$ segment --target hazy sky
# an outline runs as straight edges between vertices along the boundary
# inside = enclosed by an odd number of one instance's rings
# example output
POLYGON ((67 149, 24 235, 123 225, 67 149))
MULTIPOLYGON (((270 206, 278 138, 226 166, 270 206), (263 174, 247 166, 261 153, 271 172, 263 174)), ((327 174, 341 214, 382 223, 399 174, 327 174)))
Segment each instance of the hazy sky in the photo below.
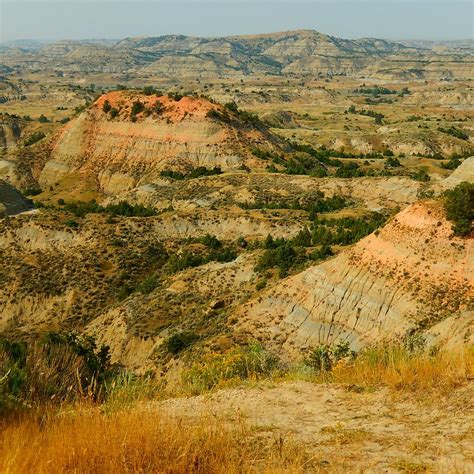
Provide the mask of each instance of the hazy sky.
POLYGON ((473 37, 473 0, 229 0, 121 0, 0 0, 0 41, 16 39, 52 39, 121 38, 129 36, 158 36, 166 34, 177 34, 213 36, 270 32, 304 28, 315 29, 324 33, 347 38, 374 37, 393 39, 464 39, 473 37))

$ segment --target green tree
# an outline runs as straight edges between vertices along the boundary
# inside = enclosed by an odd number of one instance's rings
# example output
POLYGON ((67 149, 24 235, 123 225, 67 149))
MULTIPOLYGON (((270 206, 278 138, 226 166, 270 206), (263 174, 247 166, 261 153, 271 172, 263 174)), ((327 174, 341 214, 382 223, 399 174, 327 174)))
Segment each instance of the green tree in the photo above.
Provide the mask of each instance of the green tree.
POLYGON ((446 191, 444 198, 444 206, 446 213, 448 219, 454 222, 453 228, 454 234, 460 236, 469 234, 472 229, 472 222, 474 218, 474 183, 463 182, 454 188, 454 189, 446 191))

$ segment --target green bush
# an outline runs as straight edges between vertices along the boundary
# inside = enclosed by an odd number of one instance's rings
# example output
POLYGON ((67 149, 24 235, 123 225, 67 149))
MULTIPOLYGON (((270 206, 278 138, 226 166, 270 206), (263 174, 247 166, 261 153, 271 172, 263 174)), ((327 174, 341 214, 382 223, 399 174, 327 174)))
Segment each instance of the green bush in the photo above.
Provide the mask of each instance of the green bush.
POLYGON ((350 356, 355 357, 355 353, 351 351, 348 342, 341 342, 333 346, 322 345, 315 348, 311 351, 309 353, 305 359, 305 364, 312 368, 316 373, 331 371, 333 366, 340 360, 350 356))
POLYGON ((446 213, 448 219, 454 222, 453 229, 454 234, 459 236, 468 235, 472 229, 472 222, 474 218, 474 183, 462 182, 453 189, 445 192, 444 197, 444 206, 446 213))
POLYGON ((441 127, 438 128, 439 131, 447 134, 462 140, 467 140, 469 139, 469 135, 465 132, 462 130, 452 126, 446 129, 441 127))
POLYGON ((161 91, 157 90, 155 87, 151 86, 145 86, 144 88, 143 86, 142 92, 144 95, 149 96, 154 95, 161 96, 163 95, 161 91))
POLYGON ((427 182, 430 181, 430 177, 426 170, 422 169, 419 170, 411 174, 411 178, 415 180, 423 182, 427 182))
POLYGON ((454 170, 460 166, 462 162, 458 157, 451 157, 449 161, 446 163, 442 163, 440 164, 441 168, 445 169, 454 170))
POLYGON ((109 101, 107 100, 105 100, 102 108, 103 112, 107 113, 111 111, 112 107, 109 101))
POLYGON ((131 111, 130 116, 131 114, 131 118, 135 117, 135 116, 143 111, 145 107, 144 108, 144 104, 139 101, 135 101, 132 105, 131 111))
POLYGON ((286 277, 291 269, 306 262, 308 258, 303 247, 294 245, 293 242, 282 239, 273 240, 270 234, 265 241, 265 251, 260 257, 254 270, 261 273, 272 268, 278 268, 280 278, 286 277))
POLYGON ((33 404, 43 404, 69 402, 85 397, 96 400, 106 397, 105 384, 118 373, 119 369, 110 363, 109 347, 103 345, 99 347, 93 337, 68 334, 49 333, 42 338, 30 342, 6 339, 0 339, 0 411, 4 411, 31 406, 33 404))
POLYGON ((163 170, 160 172, 160 176, 169 178, 174 180, 195 179, 204 176, 210 176, 222 174, 222 171, 220 167, 215 167, 211 169, 201 166, 191 169, 191 171, 184 173, 179 171, 167 170, 163 170))
POLYGON ((72 219, 65 221, 65 225, 72 228, 78 228, 79 226, 78 222, 72 219))
POLYGON ((400 167, 402 166, 400 162, 397 158, 393 157, 388 157, 385 162, 385 166, 390 167, 400 167))
POLYGON ((30 146, 38 142, 47 136, 42 132, 34 132, 33 134, 26 138, 24 142, 24 146, 30 146))
POLYGON ((334 218, 330 219, 322 218, 318 218, 314 221, 312 231, 312 241, 314 245, 350 245, 358 241, 373 232, 384 224, 387 218, 385 215, 374 212, 359 218, 346 217, 344 218, 334 218))
POLYGON ((41 194, 42 192, 41 188, 37 187, 31 187, 29 188, 28 188, 23 192, 24 196, 35 196, 41 194))
POLYGON ((206 253, 199 253, 187 250, 180 255, 173 255, 168 259, 167 268, 169 273, 176 273, 184 270, 188 268, 194 268, 214 261, 222 263, 233 261, 237 258, 237 254, 232 248, 224 248, 222 245, 216 248, 212 248, 206 253))
POLYGON ((150 217, 156 215, 156 211, 152 208, 139 204, 131 204, 125 201, 121 201, 117 204, 112 204, 105 206, 101 206, 94 200, 87 202, 78 201, 74 202, 64 203, 64 199, 57 203, 60 204, 62 203, 64 210, 72 213, 77 217, 83 217, 89 213, 96 213, 108 214, 112 216, 137 217, 150 217))
POLYGON ((159 277, 156 275, 151 275, 147 277, 138 285, 137 290, 138 291, 143 294, 148 294, 155 290, 159 285, 160 281, 159 277))
POLYGON ((200 393, 224 385, 233 381, 240 383, 245 380, 256 380, 271 377, 279 373, 283 367, 279 358, 273 353, 266 349, 259 343, 252 343, 247 346, 239 347, 233 349, 223 354, 212 353, 202 357, 200 361, 195 363, 187 370, 183 373, 183 383, 195 393, 200 393))
POLYGON ((170 354, 176 355, 192 345, 198 338, 196 334, 189 332, 179 332, 171 335, 164 343, 165 348, 170 354))
POLYGON ((243 209, 282 209, 303 210, 310 213, 310 220, 314 219, 317 213, 331 212, 342 209, 348 206, 349 203, 346 197, 336 195, 326 198, 323 192, 317 191, 303 201, 295 200, 289 200, 281 199, 277 201, 273 201, 269 198, 265 199, 258 199, 254 202, 242 202, 237 204, 243 209))

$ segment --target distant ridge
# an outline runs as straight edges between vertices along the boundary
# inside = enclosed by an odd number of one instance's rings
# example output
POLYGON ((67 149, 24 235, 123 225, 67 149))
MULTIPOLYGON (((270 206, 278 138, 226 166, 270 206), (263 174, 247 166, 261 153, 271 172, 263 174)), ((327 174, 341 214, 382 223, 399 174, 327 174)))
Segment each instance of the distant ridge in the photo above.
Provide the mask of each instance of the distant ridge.
POLYGON ((442 47, 438 44, 403 43, 374 38, 364 38, 353 40, 339 38, 311 30, 296 30, 252 35, 221 37, 199 37, 179 35, 170 35, 151 37, 131 37, 116 41, 101 40, 63 41, 26 47, 3 45, 0 49, 0 63, 11 68, 19 67, 25 70, 53 69, 69 73, 123 73, 140 76, 164 75, 171 78, 196 77, 241 77, 254 75, 283 76, 318 76, 343 75, 389 79, 466 79, 470 77, 473 66, 473 47, 469 48, 469 42, 442 47))

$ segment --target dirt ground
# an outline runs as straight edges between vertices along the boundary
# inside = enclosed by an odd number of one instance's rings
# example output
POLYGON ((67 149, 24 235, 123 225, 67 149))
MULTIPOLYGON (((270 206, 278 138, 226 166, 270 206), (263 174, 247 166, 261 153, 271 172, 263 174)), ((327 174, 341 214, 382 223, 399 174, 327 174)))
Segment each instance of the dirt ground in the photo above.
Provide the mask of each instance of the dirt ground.
POLYGON ((266 438, 270 442, 296 442, 312 455, 323 472, 414 472, 474 473, 474 383, 458 389, 445 398, 439 395, 396 393, 383 389, 372 392, 361 392, 359 387, 344 387, 329 385, 318 385, 306 382, 292 382, 272 386, 268 385, 247 389, 222 390, 208 395, 169 400, 147 406, 151 410, 160 409, 180 419, 207 416, 224 423, 236 424, 244 422, 250 429, 250 435, 266 438))

